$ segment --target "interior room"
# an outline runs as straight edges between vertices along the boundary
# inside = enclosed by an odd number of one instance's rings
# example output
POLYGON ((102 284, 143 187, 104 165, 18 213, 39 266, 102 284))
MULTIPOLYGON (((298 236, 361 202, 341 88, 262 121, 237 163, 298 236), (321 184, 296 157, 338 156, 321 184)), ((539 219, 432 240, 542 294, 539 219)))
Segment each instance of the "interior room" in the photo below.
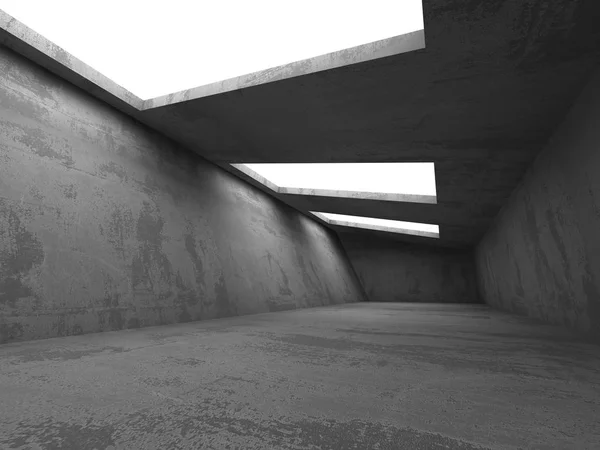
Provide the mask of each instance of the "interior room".
POLYGON ((308 2, 301 7, 279 2, 129 2, 6 1, 0 3, 0 449, 148 450, 193 449, 407 449, 514 450, 521 449, 600 449, 600 30, 600 3, 590 0, 423 0, 364 2, 308 2))

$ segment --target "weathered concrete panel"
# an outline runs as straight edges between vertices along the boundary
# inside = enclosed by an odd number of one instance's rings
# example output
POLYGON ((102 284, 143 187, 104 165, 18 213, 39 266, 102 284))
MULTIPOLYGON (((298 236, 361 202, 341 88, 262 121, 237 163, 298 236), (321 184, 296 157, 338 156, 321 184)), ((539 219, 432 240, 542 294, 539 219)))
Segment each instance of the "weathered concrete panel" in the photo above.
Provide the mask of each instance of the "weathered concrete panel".
POLYGON ((478 281, 485 302, 495 307, 531 316, 553 324, 568 326, 600 337, 600 176, 600 71, 597 71, 545 149, 537 158, 507 204, 496 219, 494 225, 478 245, 476 252, 478 281))
POLYGON ((335 233, 105 104, 5 48, 0 48, 0 301, 0 342, 24 340, 121 329, 364 300, 362 290, 335 233))
MULTIPOLYGON (((423 32, 412 33, 267 70, 143 102, 47 40, 0 11, 0 42, 95 96, 231 171, 230 163, 309 162, 370 162, 427 161, 436 163, 437 206, 384 202, 354 203, 341 198, 311 196, 301 200, 294 194, 271 194, 303 212, 319 210, 342 213, 351 205, 361 205, 371 216, 440 224, 440 237, 435 244, 441 247, 474 247, 560 121, 594 69, 600 53, 600 2, 592 0, 527 0, 467 1, 423 0, 427 47, 421 49, 425 37, 423 32), (313 202, 324 204, 327 208, 303 208, 313 202)), ((405 236, 405 242, 414 242, 414 236, 405 236)))
POLYGON ((477 293, 472 253, 468 251, 448 249, 433 248, 374 237, 355 232, 340 233, 343 245, 370 301, 377 302, 437 302, 460 303, 479 303, 479 298, 477 293))

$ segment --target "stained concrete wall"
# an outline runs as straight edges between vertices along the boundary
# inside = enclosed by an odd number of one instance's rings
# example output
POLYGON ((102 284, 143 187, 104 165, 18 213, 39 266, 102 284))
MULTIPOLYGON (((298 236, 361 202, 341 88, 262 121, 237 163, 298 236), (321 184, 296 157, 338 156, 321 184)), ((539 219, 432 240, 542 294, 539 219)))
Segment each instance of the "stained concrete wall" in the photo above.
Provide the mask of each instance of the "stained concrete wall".
POLYGON ((16 341, 146 326, 365 300, 361 288, 335 233, 97 100, 5 48, 0 50, 0 342, 16 341))
POLYGON ((361 282, 370 301, 379 302, 433 302, 456 303, 479 303, 479 298, 477 293, 472 252, 460 250, 437 248, 379 238, 357 233, 341 233, 340 236, 349 258, 361 282))
POLYGON ((476 263, 479 287, 485 302, 495 307, 577 329, 600 338, 600 69, 593 77, 545 148, 538 156, 502 211, 476 249, 476 263))

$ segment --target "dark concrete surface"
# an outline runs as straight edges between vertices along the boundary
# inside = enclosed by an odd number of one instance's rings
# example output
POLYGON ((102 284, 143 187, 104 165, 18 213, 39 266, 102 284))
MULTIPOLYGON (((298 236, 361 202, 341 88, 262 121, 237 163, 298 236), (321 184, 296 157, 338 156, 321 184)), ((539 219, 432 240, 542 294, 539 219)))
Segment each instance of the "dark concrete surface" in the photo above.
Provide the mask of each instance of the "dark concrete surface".
MULTIPOLYGON (((435 161, 438 191, 438 207, 413 209, 420 222, 440 224, 440 237, 432 245, 469 248, 477 244, 487 228, 588 79, 600 55, 600 2, 593 0, 451 0, 423 0, 426 49, 405 52, 422 46, 423 33, 391 39, 389 49, 398 43, 399 54, 367 61, 375 51, 388 48, 385 42, 341 52, 339 57, 351 65, 314 73, 324 59, 319 58, 235 79, 209 89, 194 89, 161 99, 157 108, 140 109, 139 101, 92 70, 87 78, 88 68, 20 24, 0 16, 0 41, 193 150, 239 175, 228 163, 275 162, 368 162, 435 161)), ((406 202, 362 205, 372 216, 393 219, 408 213, 406 202)), ((308 197, 308 201, 326 202, 324 209, 352 215, 354 204, 335 198, 308 197)), ((288 202, 301 211, 318 209, 310 206, 288 202)), ((275 196, 287 202, 286 196, 275 196)))
POLYGON ((519 449, 594 450, 600 448, 600 427, 597 419, 600 406, 600 348, 575 337, 567 331, 477 305, 398 304, 357 303, 123 331, 0 345, 0 449, 127 450, 198 449, 443 450, 519 449))
POLYGON ((495 307, 539 318, 551 323, 565 325, 593 335, 600 341, 600 91, 600 70, 598 70, 565 120, 550 141, 548 147, 540 154, 476 251, 477 269, 480 288, 485 302, 495 307))
MULTIPOLYGON (((143 120, 224 167, 231 163, 305 162, 387 162, 424 161, 436 163, 438 207, 419 209, 419 220, 440 225, 440 239, 435 239, 435 246, 474 247, 564 115, 588 79, 600 55, 600 2, 593 0, 424 0, 425 49, 262 85, 143 111, 143 120)), ((369 204, 369 216, 393 219, 407 211, 406 203, 369 204)), ((328 203, 319 209, 308 205, 307 210, 333 211, 353 215, 353 205, 335 198, 308 197, 307 202, 328 203)))
POLYGON ((357 232, 340 232, 339 237, 370 302, 400 302, 477 303, 481 302, 477 289, 472 251, 442 249, 403 242, 394 242, 387 238, 381 238, 357 232))
POLYGON ((363 291, 334 232, 160 135, 6 48, 0 46, 0 343, 214 318, 364 300, 363 291))

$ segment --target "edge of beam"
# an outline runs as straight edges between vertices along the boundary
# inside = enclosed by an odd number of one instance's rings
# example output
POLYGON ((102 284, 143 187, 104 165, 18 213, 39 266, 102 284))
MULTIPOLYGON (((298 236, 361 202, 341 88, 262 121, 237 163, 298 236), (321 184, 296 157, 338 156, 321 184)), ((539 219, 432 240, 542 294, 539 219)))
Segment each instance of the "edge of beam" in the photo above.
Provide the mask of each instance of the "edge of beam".
POLYGON ((229 164, 234 169, 242 173, 260 183, 277 194, 286 195, 294 195, 315 196, 339 198, 372 200, 396 202, 409 203, 432 204, 437 204, 437 196, 410 194, 402 194, 355 191, 320 189, 294 188, 280 187, 263 176, 248 167, 244 164, 229 164))
POLYGON ((0 9, 0 43, 42 66, 64 79, 89 92, 121 110, 128 109, 138 112, 218 94, 336 68, 382 58, 425 48, 425 37, 424 30, 417 31, 287 64, 193 88, 150 99, 143 100, 80 60, 4 11, 0 9))
POLYGON ((376 192, 349 191, 339 190, 291 188, 279 187, 277 191, 281 194, 304 195, 343 198, 373 200, 396 202, 420 203, 433 204, 437 204, 437 197, 429 195, 407 194, 380 193, 376 192))
POLYGON ((354 228, 386 232, 400 234, 439 239, 440 237, 439 233, 424 231, 391 227, 379 225, 373 225, 330 219, 318 212, 310 211, 310 214, 317 217, 330 225, 350 228, 354 228))
POLYGON ((0 44, 17 53, 61 78, 84 90, 84 91, 130 116, 138 114, 143 104, 142 100, 110 79, 73 56, 57 45, 45 38, 16 19, 0 9, 0 44))
POLYGON ((227 92, 287 79, 299 76, 323 71, 418 50, 425 48, 425 37, 424 28, 413 32, 334 52, 240 76, 143 101, 143 110, 151 109, 227 92))

